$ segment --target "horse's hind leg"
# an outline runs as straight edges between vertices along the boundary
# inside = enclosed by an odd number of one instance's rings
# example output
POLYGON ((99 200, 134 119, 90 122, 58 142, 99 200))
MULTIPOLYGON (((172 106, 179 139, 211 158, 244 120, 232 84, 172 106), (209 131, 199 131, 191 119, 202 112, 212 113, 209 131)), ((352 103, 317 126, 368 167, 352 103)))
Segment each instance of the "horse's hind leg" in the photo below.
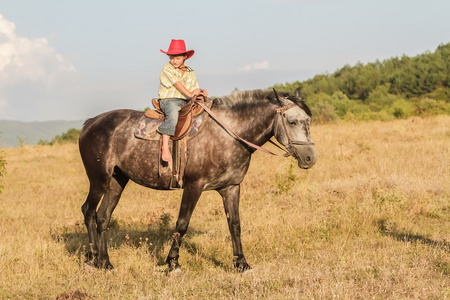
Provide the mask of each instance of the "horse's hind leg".
POLYGON ((126 185, 129 179, 123 174, 120 170, 116 169, 110 182, 107 190, 100 206, 97 213, 97 223, 98 245, 98 257, 96 262, 96 266, 100 268, 108 269, 112 269, 113 267, 109 260, 109 257, 107 249, 107 244, 108 236, 107 232, 110 221, 111 215, 118 203, 121 196, 122 192, 126 185))
POLYGON ((105 192, 107 187, 107 182, 100 183, 100 182, 91 181, 89 193, 87 198, 85 202, 82 207, 82 211, 89 238, 89 249, 86 255, 86 262, 88 263, 92 262, 97 258, 98 254, 98 244, 96 223, 97 219, 97 214, 96 212, 98 204, 105 192))

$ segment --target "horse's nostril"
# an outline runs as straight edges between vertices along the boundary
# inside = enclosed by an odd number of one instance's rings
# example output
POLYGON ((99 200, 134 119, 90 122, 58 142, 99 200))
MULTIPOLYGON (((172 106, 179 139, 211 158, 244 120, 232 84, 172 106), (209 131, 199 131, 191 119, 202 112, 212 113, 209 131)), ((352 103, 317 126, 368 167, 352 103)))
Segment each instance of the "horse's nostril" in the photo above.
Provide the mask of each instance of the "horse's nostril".
POLYGON ((310 156, 306 156, 305 159, 306 163, 310 163, 312 160, 310 156))

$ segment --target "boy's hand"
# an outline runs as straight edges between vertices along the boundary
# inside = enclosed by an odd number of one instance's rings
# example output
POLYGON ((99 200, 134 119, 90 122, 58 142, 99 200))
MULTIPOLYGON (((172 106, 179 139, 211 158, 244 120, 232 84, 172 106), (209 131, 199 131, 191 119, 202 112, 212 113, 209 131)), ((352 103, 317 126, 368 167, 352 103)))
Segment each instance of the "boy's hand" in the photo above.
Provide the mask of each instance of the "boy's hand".
POLYGON ((197 95, 197 96, 202 94, 202 90, 201 90, 198 88, 194 89, 192 92, 192 96, 197 95))
POLYGON ((174 85, 176 89, 185 95, 190 98, 200 98, 198 97, 203 98, 208 96, 208 93, 206 89, 201 89, 197 88, 190 92, 179 82, 176 82, 174 85))
POLYGON ((195 96, 196 99, 205 99, 208 95, 208 93, 206 89, 196 89, 192 92, 193 94, 192 98, 193 97, 195 96))

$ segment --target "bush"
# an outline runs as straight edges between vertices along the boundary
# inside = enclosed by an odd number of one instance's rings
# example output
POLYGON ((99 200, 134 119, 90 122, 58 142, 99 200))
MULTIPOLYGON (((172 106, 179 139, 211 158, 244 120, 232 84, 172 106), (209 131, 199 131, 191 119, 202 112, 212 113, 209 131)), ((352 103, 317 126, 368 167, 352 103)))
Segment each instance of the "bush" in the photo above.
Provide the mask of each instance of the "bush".
POLYGON ((51 145, 58 144, 73 143, 77 143, 79 136, 81 132, 81 129, 76 129, 72 128, 67 131, 68 132, 61 134, 63 135, 58 135, 53 138, 51 142, 49 142, 45 140, 40 140, 37 145, 51 145))
MULTIPOLYGON (((4 157, 0 156, 0 177, 3 177, 6 172, 6 161, 2 158, 4 157)), ((0 187, 0 193, 3 189, 3 187, 1 184, 0 187)))
POLYGON ((449 114, 450 112, 450 104, 445 102, 446 101, 437 101, 433 99, 428 98, 424 98, 420 100, 419 101, 416 107, 416 114, 420 116, 425 116, 443 114, 449 114))
MULTIPOLYGON (((3 177, 6 172, 6 162, 3 157, 2 154, 2 152, 0 152, 0 177, 3 177)), ((0 185, 0 192, 2 191, 3 187, 4 186, 0 185)))
POLYGON ((315 105, 315 106, 311 108, 312 116, 313 114, 313 122, 316 122, 321 124, 328 123, 333 123, 339 120, 340 119, 335 110, 335 107, 331 104, 327 102, 320 102, 315 105))
POLYGON ((343 93, 340 91, 336 92, 334 92, 331 97, 331 103, 334 107, 337 114, 341 118, 346 115, 348 111, 350 111, 354 103, 354 101, 349 100, 347 96, 343 93))
POLYGON ((392 105, 392 108, 391 108, 393 116, 398 119, 404 119, 408 118, 413 115, 414 109, 414 108, 413 104, 403 99, 398 99, 400 100, 396 100, 392 105))
POLYGON ((370 109, 373 111, 380 111, 387 107, 390 107, 395 101, 399 99, 399 97, 391 94, 389 93, 388 92, 389 87, 385 85, 381 85, 383 86, 379 86, 369 94, 368 98, 364 102, 369 105, 370 109))
POLYGON ((357 100, 349 100, 347 96, 339 91, 334 93, 331 97, 331 103, 334 107, 337 114, 341 119, 346 117, 352 116, 359 115, 364 112, 368 111, 368 107, 361 102, 363 101, 357 100))

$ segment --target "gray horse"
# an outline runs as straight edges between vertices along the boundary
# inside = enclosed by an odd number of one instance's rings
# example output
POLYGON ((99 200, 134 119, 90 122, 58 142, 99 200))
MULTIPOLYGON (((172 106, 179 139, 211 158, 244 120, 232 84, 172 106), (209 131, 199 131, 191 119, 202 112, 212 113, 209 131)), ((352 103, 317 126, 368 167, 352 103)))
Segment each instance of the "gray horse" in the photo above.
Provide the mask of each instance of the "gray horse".
MULTIPOLYGON (((178 262, 181 240, 187 231, 191 216, 201 194, 206 190, 216 190, 222 197, 232 241, 235 268, 241 272, 250 269, 242 250, 239 211, 240 185, 246 175, 254 148, 229 134, 229 129, 243 139, 260 146, 269 141, 272 136, 287 149, 287 153, 297 159, 299 168, 309 169, 317 162, 317 155, 310 134, 311 111, 301 99, 299 90, 293 95, 271 91, 256 90, 239 92, 214 100, 212 111, 225 126, 211 117, 207 119, 198 133, 188 139, 186 165, 182 198, 173 243, 166 261, 171 271, 181 268, 178 262)), ((86 121, 79 139, 79 149, 90 184, 89 194, 82 208, 89 238, 90 248, 86 254, 87 262, 99 268, 112 269, 107 250, 107 230, 112 214, 129 179, 139 184, 154 189, 167 189, 172 176, 161 176, 158 171, 159 141, 146 141, 134 137, 134 129, 144 113, 131 110, 116 110, 102 114, 86 121), (96 209, 101 199, 101 205, 96 209)))

